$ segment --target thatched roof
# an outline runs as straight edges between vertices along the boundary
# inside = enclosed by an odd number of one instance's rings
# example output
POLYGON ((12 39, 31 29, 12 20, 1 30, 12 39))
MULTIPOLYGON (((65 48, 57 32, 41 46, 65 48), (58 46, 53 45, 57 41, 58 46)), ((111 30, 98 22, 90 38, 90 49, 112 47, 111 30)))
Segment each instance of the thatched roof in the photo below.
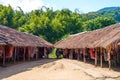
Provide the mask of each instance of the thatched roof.
POLYGON ((90 48, 99 47, 103 47, 105 48, 110 45, 114 43, 115 44, 119 43, 120 39, 120 24, 113 24, 115 25, 108 26, 104 28, 88 32, 81 33, 70 36, 67 38, 63 40, 58 41, 55 45, 56 48, 69 48, 67 49, 72 48, 90 48))
POLYGON ((8 44, 8 40, 0 36, 0 45, 6 45, 7 42, 8 44))
POLYGON ((20 32, 14 29, 8 28, 10 27, 2 26, 0 24, 0 36, 3 37, 8 40, 12 42, 9 42, 9 44, 16 46, 29 46, 44 47, 51 47, 54 46, 50 43, 46 41, 45 40, 33 35, 25 33, 20 32))

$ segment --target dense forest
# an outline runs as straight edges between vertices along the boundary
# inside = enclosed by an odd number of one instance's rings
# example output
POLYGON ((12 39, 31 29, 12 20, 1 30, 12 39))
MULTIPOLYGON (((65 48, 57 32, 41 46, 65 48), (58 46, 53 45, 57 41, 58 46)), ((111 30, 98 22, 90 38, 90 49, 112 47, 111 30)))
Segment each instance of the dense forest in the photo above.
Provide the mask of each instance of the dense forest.
POLYGON ((0 25, 4 25, 18 30, 22 32, 25 32, 36 35, 43 38, 48 41, 54 43, 59 40, 64 38, 72 34, 73 34, 85 31, 89 31, 105 27, 109 25, 114 24, 120 22, 120 8, 116 8, 111 10, 107 10, 85 13, 80 13, 79 10, 75 9, 74 12, 73 12, 68 9, 56 10, 55 12, 52 8, 48 8, 44 6, 40 9, 31 11, 32 12, 24 13, 23 11, 19 6, 17 10, 15 10, 9 5, 10 6, 6 6, 0 5, 0 25))

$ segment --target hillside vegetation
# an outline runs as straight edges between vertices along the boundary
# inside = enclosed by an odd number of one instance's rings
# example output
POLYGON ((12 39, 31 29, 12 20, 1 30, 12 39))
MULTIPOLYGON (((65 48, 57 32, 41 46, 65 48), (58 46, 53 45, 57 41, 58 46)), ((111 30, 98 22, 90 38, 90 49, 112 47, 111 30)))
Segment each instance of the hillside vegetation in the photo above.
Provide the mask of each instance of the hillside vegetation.
POLYGON ((61 39, 65 38, 70 35, 73 34, 85 31, 89 31, 105 27, 109 25, 111 25, 120 22, 120 8, 118 8, 110 10, 99 11, 86 13, 87 14, 81 13, 77 9, 73 12, 68 9, 56 10, 55 12, 54 10, 43 6, 41 9, 30 11, 32 12, 24 13, 23 10, 19 7, 18 6, 18 10, 14 10, 10 5, 8 6, 6 6, 0 5, 0 25, 5 25, 12 28, 17 29, 20 31, 25 32, 36 35, 43 38, 48 41, 52 43, 54 43, 61 39))

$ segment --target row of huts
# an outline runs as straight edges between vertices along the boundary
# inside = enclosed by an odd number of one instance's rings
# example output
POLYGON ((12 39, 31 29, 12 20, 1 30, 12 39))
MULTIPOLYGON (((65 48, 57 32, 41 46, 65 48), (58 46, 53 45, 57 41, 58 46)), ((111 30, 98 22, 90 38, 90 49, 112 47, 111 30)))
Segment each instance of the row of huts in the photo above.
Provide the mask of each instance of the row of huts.
POLYGON ((79 33, 77 34, 72 35, 65 39, 61 40, 54 44, 56 45, 53 45, 57 48, 57 52, 61 51, 62 49, 63 51, 64 58, 65 57, 67 57, 71 59, 75 58, 79 60, 80 59, 81 59, 85 62, 90 59, 94 60, 95 65, 98 65, 99 62, 101 67, 103 66, 103 62, 108 62, 109 66, 110 69, 112 64, 113 65, 120 66, 120 25, 119 23, 117 24, 113 24, 115 25, 108 26, 104 28, 92 31, 79 33))
POLYGON ((47 57, 48 55, 54 47, 57 48, 57 53, 62 52, 63 52, 64 57, 70 58, 71 59, 75 58, 79 60, 81 59, 82 60, 85 62, 91 59, 92 60, 94 60, 96 67, 99 62, 101 67, 103 66, 103 62, 108 62, 109 66, 110 69, 111 67, 111 65, 116 65, 120 66, 120 24, 113 24, 115 25, 108 26, 104 28, 92 31, 79 33, 77 34, 72 35, 65 39, 61 40, 54 44, 54 45, 48 42, 43 39, 33 35, 17 31, 17 30, 4 26, 0 25, 0 63, 1 65, 5 65, 5 61, 6 62, 10 60, 14 62, 22 60, 22 61, 34 59, 38 59, 44 57, 42 56, 47 57))
POLYGON ((11 60, 12 61, 14 62, 22 60, 22 61, 34 59, 38 59, 44 57, 42 56, 46 57, 48 56, 48 52, 49 54, 51 50, 52 50, 53 46, 54 45, 48 42, 43 39, 33 35, 17 31, 17 30, 9 28, 9 27, 4 26, 0 25, 0 65, 5 65, 6 62, 11 60))

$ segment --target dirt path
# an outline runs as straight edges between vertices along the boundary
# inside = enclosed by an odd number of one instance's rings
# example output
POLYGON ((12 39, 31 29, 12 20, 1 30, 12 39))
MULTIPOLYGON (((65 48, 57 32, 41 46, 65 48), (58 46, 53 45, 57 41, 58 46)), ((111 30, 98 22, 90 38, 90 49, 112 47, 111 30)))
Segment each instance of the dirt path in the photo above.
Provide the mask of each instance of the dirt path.
POLYGON ((120 80, 120 72, 114 71, 112 70, 108 71, 110 70, 107 68, 94 67, 94 65, 88 64, 75 60, 61 59, 60 60, 52 59, 54 60, 50 59, 45 59, 38 61, 28 62, 4 68, 0 68, 0 80, 120 80))

